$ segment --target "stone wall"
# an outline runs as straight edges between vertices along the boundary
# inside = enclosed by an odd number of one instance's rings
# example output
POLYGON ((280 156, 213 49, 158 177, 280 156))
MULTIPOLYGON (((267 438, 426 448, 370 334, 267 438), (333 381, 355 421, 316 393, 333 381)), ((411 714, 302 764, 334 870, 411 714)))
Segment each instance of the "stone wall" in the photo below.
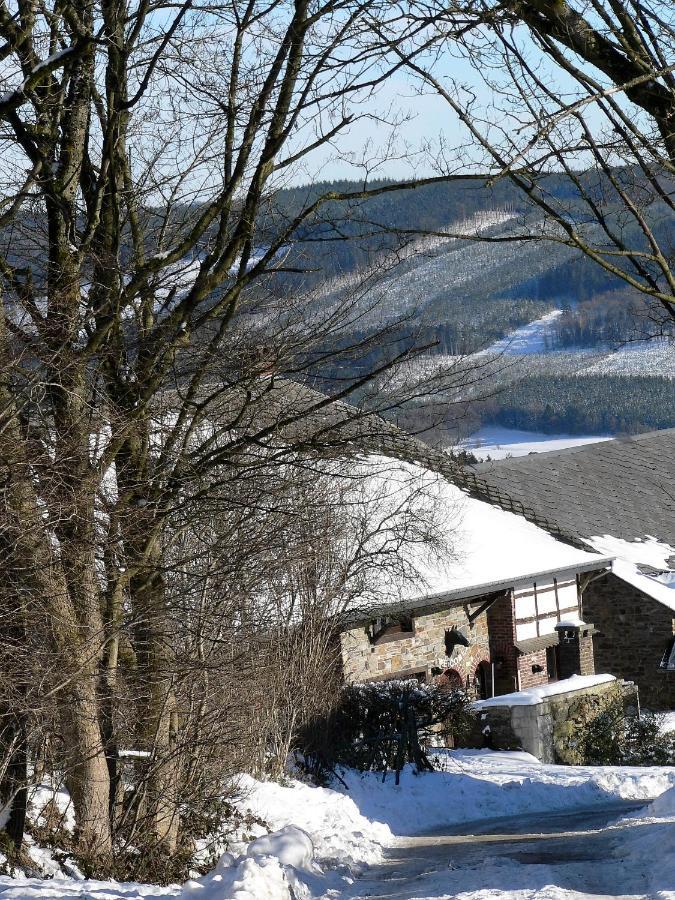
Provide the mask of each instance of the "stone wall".
POLYGON ((637 690, 634 685, 612 681, 582 689, 572 690, 543 699, 538 703, 530 705, 506 705, 484 706, 479 710, 478 719, 471 741, 473 746, 486 746, 500 750, 523 750, 530 753, 545 763, 566 763, 581 764, 585 760, 574 756, 571 750, 576 744, 570 741, 570 730, 576 731, 601 711, 614 696, 619 692, 627 709, 638 710, 637 690))
POLYGON ((675 613, 615 576, 609 574, 590 583, 583 593, 583 618, 594 623, 597 630, 594 636, 595 668, 597 672, 606 672, 637 683, 642 705, 655 710, 675 708, 675 671, 659 670, 659 663, 669 641, 675 632, 675 613))
POLYGON ((471 626, 463 606, 456 606, 443 610, 414 616, 414 633, 391 640, 371 644, 365 625, 341 633, 341 649, 345 682, 350 683, 385 677, 392 677, 397 673, 423 672, 427 678, 431 676, 431 669, 454 669, 466 685, 472 686, 479 664, 490 659, 486 613, 482 613, 471 626), (470 647, 455 646, 451 655, 447 656, 445 648, 445 632, 453 627, 460 629, 470 642, 470 647))

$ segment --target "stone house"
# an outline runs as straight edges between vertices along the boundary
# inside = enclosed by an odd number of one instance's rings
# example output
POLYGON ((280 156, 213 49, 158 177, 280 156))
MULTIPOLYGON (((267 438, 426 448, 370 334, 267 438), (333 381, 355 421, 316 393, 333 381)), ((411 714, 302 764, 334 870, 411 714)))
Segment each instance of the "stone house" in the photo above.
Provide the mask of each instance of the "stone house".
MULTIPOLYGON (((322 395, 294 383, 277 390, 287 420, 289 410, 319 409, 315 416, 299 418, 309 443, 315 430, 351 443, 357 456, 376 454, 436 473, 448 488, 509 516, 487 537, 479 521, 468 535, 482 547, 482 560, 468 577, 432 578, 436 583, 402 598, 395 590, 385 600, 389 613, 375 607, 343 626, 342 651, 345 678, 390 677, 397 672, 424 673, 427 678, 437 669, 475 685, 479 694, 486 680, 502 693, 561 677, 560 649, 579 637, 578 671, 609 673, 638 684, 642 703, 658 710, 675 707, 675 429, 590 444, 565 450, 467 467, 373 414, 362 412, 341 401, 326 405, 322 395), (378 643, 365 634, 381 616, 405 615, 419 631, 378 643), (544 534, 558 549, 591 554, 577 566, 564 564, 542 571, 539 541, 544 534), (454 626, 475 643, 471 653, 444 654, 438 640, 454 626), (470 622, 461 601, 486 596, 491 604, 470 622), (524 535, 518 553, 508 538, 524 525, 536 526, 536 534, 524 535), (488 632, 489 657, 477 636, 482 632, 483 616, 488 632), (566 606, 575 586, 578 606, 576 619, 566 606), (553 617, 564 612, 565 630, 556 629, 553 617), (509 556, 522 564, 516 573, 506 565, 509 556), (485 573, 497 572, 494 584, 485 573), (487 667, 490 678, 479 676, 487 667)), ((288 430, 298 431, 294 424, 278 431, 282 443, 288 430)))
POLYGON ((573 674, 593 674, 593 625, 582 620, 581 590, 584 582, 610 568, 611 558, 563 543, 522 517, 469 496, 454 484, 410 464, 400 463, 409 473, 418 470, 425 477, 435 477, 436 502, 456 511, 449 524, 457 550, 456 558, 431 564, 428 559, 417 560, 425 575, 420 583, 389 586, 388 594, 351 612, 341 625, 340 647, 344 679, 348 682, 405 677, 416 677, 466 687, 474 696, 485 698, 555 681, 573 674))
POLYGON ((527 518, 568 543, 613 557, 612 568, 583 578, 583 617, 595 624, 593 639, 596 669, 638 684, 642 705, 655 709, 674 709, 675 701, 675 428, 624 438, 605 441, 562 450, 485 463, 474 467, 476 493, 505 509, 519 508, 527 518))

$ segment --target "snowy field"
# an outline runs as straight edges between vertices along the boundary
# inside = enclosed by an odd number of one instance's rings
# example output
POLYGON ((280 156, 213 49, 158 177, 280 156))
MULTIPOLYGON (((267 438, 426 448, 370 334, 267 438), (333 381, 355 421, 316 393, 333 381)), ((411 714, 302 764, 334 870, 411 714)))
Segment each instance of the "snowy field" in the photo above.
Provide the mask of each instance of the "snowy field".
POLYGON ((499 426, 484 426, 461 442, 460 446, 473 452, 477 458, 482 460, 489 457, 494 460, 528 455, 532 453, 558 450, 611 439, 611 437, 599 435, 591 436, 553 435, 506 428, 499 426))
POLYGON ((562 314, 562 310, 556 309, 537 319, 515 330, 505 337, 494 343, 484 352, 489 353, 497 353, 509 355, 523 355, 540 354, 549 352, 553 345, 553 334, 552 327, 556 321, 562 314))
POLYGON ((602 357, 595 363, 582 370, 582 374, 600 374, 630 376, 655 375, 670 378, 675 378, 675 342, 664 339, 649 342, 645 341, 633 344, 628 344, 613 353, 608 354, 602 357))
MULTIPOLYGON (((562 314, 562 310, 556 309, 529 323, 516 329, 484 350, 482 354, 498 354, 509 357, 546 357, 540 362, 545 368, 547 363, 557 369, 561 364, 569 370, 581 375, 659 376, 675 379, 675 341, 666 337, 630 342, 617 346, 604 345, 593 349, 569 347, 564 349, 555 349, 554 325, 562 314)), ((522 360, 530 366, 534 360, 522 360)))
POLYGON ((265 818, 271 834, 258 825, 244 842, 231 846, 211 873, 181 886, 158 887, 60 877, 49 880, 0 878, 1 900, 113 900, 174 897, 183 900, 349 900, 370 897, 428 900, 569 900, 605 896, 675 899, 675 852, 675 768, 568 767, 543 765, 525 752, 443 751, 438 758, 443 770, 417 775, 407 767, 397 788, 389 775, 384 785, 380 775, 347 772, 333 791, 290 780, 284 785, 243 777, 241 806, 265 818), (589 893, 573 888, 589 882, 606 882, 606 892, 589 893), (627 800, 638 805, 661 798, 638 812, 626 808, 627 800), (623 886, 648 885, 635 894, 623 886))

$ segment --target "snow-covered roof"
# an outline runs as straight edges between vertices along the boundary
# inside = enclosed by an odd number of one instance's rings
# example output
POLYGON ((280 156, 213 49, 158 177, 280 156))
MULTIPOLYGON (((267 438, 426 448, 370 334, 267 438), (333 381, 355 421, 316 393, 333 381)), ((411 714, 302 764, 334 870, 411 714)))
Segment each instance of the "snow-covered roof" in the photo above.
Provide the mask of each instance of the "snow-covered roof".
POLYGON ((558 534, 615 558, 614 574, 670 609, 675 610, 675 498, 671 488, 675 474, 675 428, 615 440, 479 465, 474 468, 481 487, 493 488, 498 503, 502 492, 511 500, 520 501, 534 520, 547 519, 558 534))
POLYGON ((629 541, 608 535, 589 538, 586 542, 598 552, 616 557, 612 565, 612 572, 626 582, 670 609, 675 613, 675 569, 670 562, 675 556, 675 547, 650 537, 642 540, 629 541))
POLYGON ((609 567, 612 558, 602 554, 579 549, 556 539, 548 533, 520 516, 469 496, 457 486, 421 466, 378 457, 370 457, 365 464, 370 468, 372 489, 380 494, 393 509, 416 484, 434 498, 435 507, 444 513, 437 525, 444 543, 453 549, 445 558, 434 555, 422 542, 402 549, 409 566, 417 572, 418 578, 391 585, 388 603, 382 603, 381 615, 391 606, 426 607, 456 599, 476 597, 498 590, 523 585, 553 577, 609 567))

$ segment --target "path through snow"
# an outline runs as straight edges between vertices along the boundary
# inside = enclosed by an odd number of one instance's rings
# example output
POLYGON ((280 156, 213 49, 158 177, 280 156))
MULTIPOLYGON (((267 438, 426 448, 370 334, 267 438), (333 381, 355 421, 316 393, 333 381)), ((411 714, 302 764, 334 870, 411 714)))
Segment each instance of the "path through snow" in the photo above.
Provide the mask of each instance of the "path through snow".
MULTIPOLYGON (((345 900, 489 900, 558 900, 616 898, 631 900, 653 898, 649 884, 651 860, 620 862, 613 853, 617 843, 629 829, 644 827, 644 820, 615 820, 636 805, 623 803, 600 809, 588 809, 558 814, 532 815, 485 821, 437 834, 409 839, 400 839, 382 864, 371 868, 341 897, 345 900)), ((664 842, 672 837, 673 823, 662 824, 664 842)), ((328 891, 323 900, 336 896, 328 891)))
POLYGON ((265 818, 274 836, 234 846, 209 874, 179 888, 84 880, 59 875, 52 880, 0 877, 0 900, 281 900, 516 900, 576 900, 607 897, 675 900, 675 767, 575 767, 544 765, 525 752, 438 751, 438 763, 444 770, 417 775, 406 766, 399 786, 375 773, 346 772, 339 790, 314 787, 292 779, 282 784, 241 777, 242 806, 265 818), (640 812, 625 821, 615 821, 622 813, 640 806, 640 812))

